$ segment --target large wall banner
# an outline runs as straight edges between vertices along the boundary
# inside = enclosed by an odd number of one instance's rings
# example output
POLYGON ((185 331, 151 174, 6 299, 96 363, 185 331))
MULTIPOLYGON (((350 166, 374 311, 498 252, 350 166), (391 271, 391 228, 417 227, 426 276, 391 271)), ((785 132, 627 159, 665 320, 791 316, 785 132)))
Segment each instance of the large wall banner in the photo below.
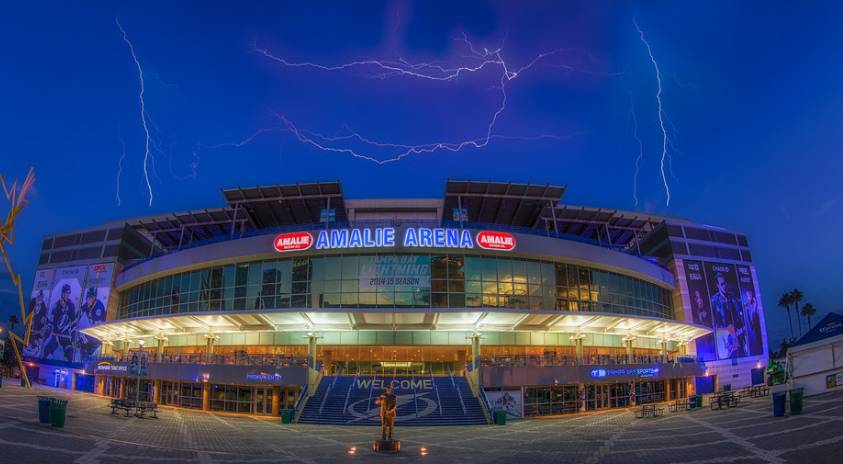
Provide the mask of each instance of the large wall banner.
POLYGON ((49 312, 48 308, 54 275, 55 271, 51 269, 37 271, 35 280, 33 284, 30 302, 29 301, 28 313, 33 315, 29 344, 23 348, 23 355, 29 357, 40 358, 43 346, 49 335, 48 330, 49 312))
POLYGON ((742 265, 684 260, 684 267, 691 305, 693 322, 713 328, 714 334, 701 337, 696 340, 698 355, 705 361, 720 359, 731 359, 764 354, 760 297, 753 279, 750 266, 742 265))
MULTIPOLYGON (((684 261, 685 275, 689 293, 692 312, 693 322, 712 328, 714 327, 710 305, 710 301, 702 262, 698 261, 689 261, 684 261)), ((696 339, 697 354, 704 361, 716 360, 715 341, 714 334, 709 334, 696 339)))
POLYGON ((82 334, 81 330, 105 321, 115 264, 97 264, 89 266, 80 266, 38 271, 31 296, 30 307, 34 312, 32 331, 29 344, 24 350, 25 355, 32 358, 58 362, 64 364, 83 364, 99 347, 99 342, 95 339, 82 334))

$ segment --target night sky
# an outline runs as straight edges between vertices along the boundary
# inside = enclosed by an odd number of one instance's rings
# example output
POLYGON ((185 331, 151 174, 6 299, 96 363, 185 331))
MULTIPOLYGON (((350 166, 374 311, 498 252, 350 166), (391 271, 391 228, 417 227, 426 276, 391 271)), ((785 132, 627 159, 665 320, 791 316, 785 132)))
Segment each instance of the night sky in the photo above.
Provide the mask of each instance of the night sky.
MULTIPOLYGON (((305 6, 314 2, 237 2, 194 8, 195 2, 144 2, 140 5, 21 2, 6 4, 0 22, 0 174, 22 179, 30 165, 37 170, 36 191, 19 222, 12 256, 29 292, 43 236, 123 218, 223 206, 220 188, 340 179, 347 197, 441 197, 448 178, 567 184, 566 203, 668 214, 747 233, 758 270, 771 340, 775 347, 788 330, 784 311, 776 305, 780 293, 798 286, 821 313, 843 310, 839 266, 843 256, 840 246, 843 119, 843 38, 841 2, 653 2, 494 2, 424 2, 412 3, 349 2, 305 6), (481 139, 501 101, 499 65, 446 82, 396 75, 377 77, 375 67, 355 67, 340 71, 284 66, 254 51, 258 46, 292 62, 311 62, 331 66, 362 59, 435 63, 453 67, 476 62, 465 43, 454 40, 464 34, 477 50, 501 48, 501 57, 513 70, 526 65, 541 52, 560 50, 506 83, 507 103, 494 128, 495 137, 486 147, 419 154, 381 165, 342 153, 318 150, 285 131, 282 116, 300 129, 331 136, 360 135, 383 142, 409 145, 481 139), (144 134, 140 120, 138 72, 115 21, 118 16, 143 68, 155 160, 149 166, 154 199, 150 207, 143 177, 144 134), (661 71, 663 107, 672 144, 667 174, 672 196, 669 206, 660 176, 661 134, 658 122, 656 73, 632 20, 645 32, 661 71), (638 205, 633 199, 633 176, 638 149, 631 115, 635 114, 644 150, 638 181, 638 205), (117 204, 117 185, 122 140, 126 146, 117 204), (265 131, 241 147, 233 146, 261 129, 265 131)), ((6 273, 0 274, 0 313, 9 314, 14 304, 6 273)), ((342 145, 384 160, 396 152, 388 147, 366 148, 360 141, 342 145)))

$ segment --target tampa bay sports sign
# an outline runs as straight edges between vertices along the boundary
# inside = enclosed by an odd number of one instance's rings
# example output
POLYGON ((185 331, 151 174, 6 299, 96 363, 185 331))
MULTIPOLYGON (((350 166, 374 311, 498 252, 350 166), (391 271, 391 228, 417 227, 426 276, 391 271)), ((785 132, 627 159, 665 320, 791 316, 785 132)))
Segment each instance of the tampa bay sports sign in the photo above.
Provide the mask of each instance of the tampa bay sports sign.
POLYGON ((303 251, 314 247, 318 249, 391 248, 400 243, 406 248, 452 248, 471 249, 478 247, 482 249, 498 251, 513 251, 516 246, 516 238, 511 233, 495 231, 481 231, 474 235, 466 229, 409 227, 403 229, 403 236, 398 237, 394 227, 379 227, 377 228, 357 228, 321 230, 314 236, 309 232, 302 231, 278 234, 274 239, 273 246, 277 252, 303 251))

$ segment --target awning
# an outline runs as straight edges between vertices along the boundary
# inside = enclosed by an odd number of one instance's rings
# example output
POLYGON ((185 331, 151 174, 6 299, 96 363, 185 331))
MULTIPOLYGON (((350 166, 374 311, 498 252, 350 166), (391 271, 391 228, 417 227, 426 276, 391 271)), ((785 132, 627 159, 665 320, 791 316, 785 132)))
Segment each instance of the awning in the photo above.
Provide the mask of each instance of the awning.
POLYGON ((196 333, 219 333, 242 332, 388 330, 393 331, 424 330, 453 331, 533 331, 590 334, 608 334, 679 341, 689 341, 711 332, 709 328, 684 322, 654 318, 606 313, 558 311, 518 311, 487 308, 475 310, 444 310, 433 312, 410 308, 399 310, 363 310, 351 312, 346 310, 323 310, 317 311, 275 310, 229 313, 199 313, 135 318, 106 323, 85 329, 81 332, 103 340, 119 340, 161 335, 165 336, 196 333))

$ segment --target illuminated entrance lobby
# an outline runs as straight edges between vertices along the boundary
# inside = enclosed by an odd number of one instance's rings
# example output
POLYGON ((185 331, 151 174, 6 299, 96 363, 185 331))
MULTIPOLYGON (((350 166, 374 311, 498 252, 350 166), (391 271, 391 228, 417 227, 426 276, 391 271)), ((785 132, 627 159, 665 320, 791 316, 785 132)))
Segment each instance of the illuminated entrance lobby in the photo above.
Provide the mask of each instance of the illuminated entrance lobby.
MULTIPOLYGON (((224 190, 227 207, 133 220, 115 227, 120 229, 106 320, 81 331, 102 343, 100 350, 55 382, 76 385, 89 378, 92 391, 117 397, 137 397, 180 407, 276 416, 287 409, 298 422, 363 425, 379 423, 375 400, 387 384, 393 385, 398 399, 397 421, 406 425, 487 423, 492 410, 504 409, 514 417, 562 414, 670 400, 716 384, 725 373, 733 386, 751 382, 751 369, 767 354, 746 348, 739 356, 720 357, 713 338, 718 328, 694 310, 686 268, 698 258, 673 242, 704 242, 686 236, 707 229, 684 220, 561 204, 563 186, 448 181, 443 199, 346 200, 339 182, 224 190), (120 256, 120 249, 129 241, 137 256, 120 256), (137 359, 146 369, 133 368, 132 357, 137 359)), ((730 266, 737 279, 744 266, 754 275, 743 235, 718 230, 718 238, 730 234, 735 245, 709 245, 710 250, 732 250, 738 258, 733 264, 718 257, 719 266, 730 266)), ((47 263, 38 270, 69 266, 50 258, 80 245, 55 246, 62 237, 45 239, 47 263)), ((50 358, 32 356, 36 377, 50 384, 50 358)))

